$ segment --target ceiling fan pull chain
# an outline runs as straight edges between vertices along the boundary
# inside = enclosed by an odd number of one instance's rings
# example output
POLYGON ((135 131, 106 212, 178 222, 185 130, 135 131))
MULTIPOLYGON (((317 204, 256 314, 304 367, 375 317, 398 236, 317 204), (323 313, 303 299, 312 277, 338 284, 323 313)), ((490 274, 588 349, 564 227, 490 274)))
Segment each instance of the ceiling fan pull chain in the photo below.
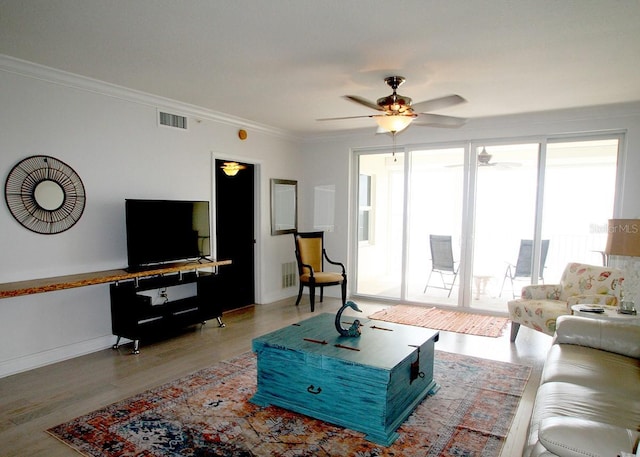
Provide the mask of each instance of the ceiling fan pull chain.
POLYGON ((392 156, 394 160, 394 162, 397 162, 397 157, 395 156, 396 150, 396 132, 394 131, 391 132, 392 136, 392 141, 393 145, 392 152, 392 156))

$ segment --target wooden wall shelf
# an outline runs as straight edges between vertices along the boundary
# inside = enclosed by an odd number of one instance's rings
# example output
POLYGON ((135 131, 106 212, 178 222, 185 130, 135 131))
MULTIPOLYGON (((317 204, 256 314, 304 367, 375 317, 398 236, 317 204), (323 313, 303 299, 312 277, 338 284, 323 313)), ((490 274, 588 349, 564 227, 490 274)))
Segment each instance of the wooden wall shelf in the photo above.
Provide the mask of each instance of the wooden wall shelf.
POLYGON ((231 264, 232 260, 219 260, 221 261, 193 262, 185 262, 166 264, 160 267, 137 272, 130 272, 123 269, 109 270, 30 280, 0 284, 0 299, 53 291, 100 284, 110 283, 130 279, 208 268, 231 264))

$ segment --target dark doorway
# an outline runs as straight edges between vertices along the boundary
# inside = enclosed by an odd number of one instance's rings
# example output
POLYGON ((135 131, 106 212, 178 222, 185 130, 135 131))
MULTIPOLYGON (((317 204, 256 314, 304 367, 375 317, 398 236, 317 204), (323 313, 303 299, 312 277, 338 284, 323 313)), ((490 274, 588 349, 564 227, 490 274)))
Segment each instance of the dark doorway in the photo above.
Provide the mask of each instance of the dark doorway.
POLYGON ((219 269, 221 299, 225 310, 237 308, 253 304, 255 300, 254 248, 255 244, 254 225, 255 204, 254 183, 254 165, 243 163, 238 164, 245 167, 238 171, 235 176, 229 176, 222 170, 225 161, 216 160, 215 166, 216 224, 216 234, 217 260, 232 259, 232 264, 219 269))

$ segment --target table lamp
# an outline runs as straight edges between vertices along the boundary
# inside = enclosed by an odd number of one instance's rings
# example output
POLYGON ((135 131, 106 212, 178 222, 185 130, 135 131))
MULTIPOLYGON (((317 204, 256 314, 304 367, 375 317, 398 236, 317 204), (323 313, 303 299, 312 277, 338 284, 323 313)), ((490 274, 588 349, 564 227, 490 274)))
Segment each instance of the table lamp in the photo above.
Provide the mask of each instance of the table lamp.
MULTIPOLYGON (((611 255, 626 257, 640 257, 640 219, 610 219, 608 222, 608 237, 605 252, 610 259, 611 255)), ((621 293, 621 301, 618 308, 618 313, 629 314, 636 314, 636 310, 634 304, 638 297, 638 287, 640 283, 639 272, 635 259, 626 259, 624 263, 625 278, 621 293)))

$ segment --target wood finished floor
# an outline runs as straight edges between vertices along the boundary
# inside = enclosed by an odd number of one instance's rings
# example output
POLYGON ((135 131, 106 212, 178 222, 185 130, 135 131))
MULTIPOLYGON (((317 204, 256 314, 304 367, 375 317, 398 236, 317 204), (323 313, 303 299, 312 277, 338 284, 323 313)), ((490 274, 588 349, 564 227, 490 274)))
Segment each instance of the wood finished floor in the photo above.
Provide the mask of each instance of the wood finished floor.
MULTIPOLYGON (((250 350, 253 338, 311 316, 307 300, 295 307, 292 298, 275 303, 237 310, 224 315, 225 328, 221 328, 213 321, 204 326, 193 327, 176 337, 152 344, 142 344, 140 355, 130 355, 130 346, 124 346, 117 350, 109 349, 0 379, 0 456, 75 456, 79 454, 46 433, 48 428, 213 364, 250 350)), ((484 358, 533 366, 533 371, 501 455, 507 457, 521 455, 533 399, 539 380, 543 361, 551 342, 550 337, 523 327, 515 344, 510 343, 507 330, 501 338, 489 338, 446 332, 441 332, 435 349, 484 358)), ((316 312, 336 312, 339 305, 337 300, 326 297, 324 303, 316 303, 316 312)), ((367 316, 390 305, 358 300, 358 304, 367 316)))

